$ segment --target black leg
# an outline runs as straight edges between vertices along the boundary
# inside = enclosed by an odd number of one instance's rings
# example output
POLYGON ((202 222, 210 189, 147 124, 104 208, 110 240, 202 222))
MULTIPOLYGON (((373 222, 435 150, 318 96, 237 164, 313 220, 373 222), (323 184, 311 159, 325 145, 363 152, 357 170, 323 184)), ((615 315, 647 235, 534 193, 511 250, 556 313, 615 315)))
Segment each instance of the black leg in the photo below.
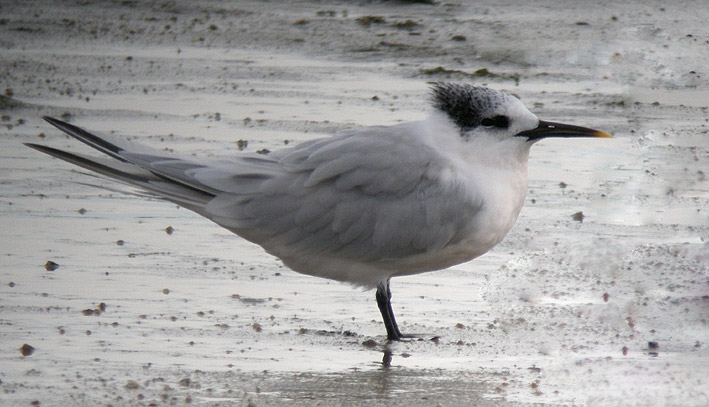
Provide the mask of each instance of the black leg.
POLYGON ((389 279, 385 282, 379 283, 377 287, 376 296, 377 303, 383 319, 387 333, 388 340, 400 340, 403 336, 398 328, 391 305, 391 292, 389 288, 389 279))

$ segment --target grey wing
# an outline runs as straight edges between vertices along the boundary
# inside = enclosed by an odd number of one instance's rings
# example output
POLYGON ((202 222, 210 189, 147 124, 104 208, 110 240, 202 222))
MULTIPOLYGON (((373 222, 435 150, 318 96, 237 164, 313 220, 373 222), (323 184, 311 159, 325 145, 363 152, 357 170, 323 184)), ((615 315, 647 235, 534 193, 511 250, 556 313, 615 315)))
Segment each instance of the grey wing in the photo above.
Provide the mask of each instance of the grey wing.
POLYGON ((194 177, 199 181, 228 192, 218 194, 205 208, 209 217, 219 224, 256 243, 285 260, 290 256, 319 255, 369 262, 384 261, 440 249, 465 237, 469 227, 467 220, 480 209, 481 201, 467 195, 458 184, 441 182, 439 175, 442 168, 441 159, 433 149, 420 143, 411 143, 411 139, 391 133, 393 128, 389 127, 386 136, 377 137, 382 128, 370 128, 344 136, 313 141, 275 155, 268 159, 278 160, 279 167, 260 180, 256 190, 245 191, 239 185, 243 180, 243 172, 229 180, 213 172, 198 170, 194 177))
POLYGON ((481 200, 470 196, 455 182, 442 182, 439 176, 445 165, 434 149, 408 136, 411 129, 405 126, 367 128, 324 139, 315 140, 265 156, 244 154, 227 160, 201 160, 181 157, 111 137, 95 135, 73 125, 46 117, 48 122, 75 138, 108 155, 110 159, 93 157, 32 144, 32 148, 138 187, 153 195, 179 204, 262 246, 288 263, 294 256, 325 256, 362 262, 384 261, 437 250, 465 237, 470 227, 468 220, 481 208, 481 200))

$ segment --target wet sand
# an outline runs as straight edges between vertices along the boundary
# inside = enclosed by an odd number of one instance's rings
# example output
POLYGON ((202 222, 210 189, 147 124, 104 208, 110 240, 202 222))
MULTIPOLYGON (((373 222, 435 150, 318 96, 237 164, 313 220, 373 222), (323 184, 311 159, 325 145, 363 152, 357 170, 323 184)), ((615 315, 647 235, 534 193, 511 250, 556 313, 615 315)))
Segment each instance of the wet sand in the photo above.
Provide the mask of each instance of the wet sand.
POLYGON ((322 3, 212 2, 18 2, 0 5, 0 172, 0 405, 26 405, 461 406, 703 406, 709 404, 709 189, 709 74, 706 57, 709 40, 702 1, 652 6, 641 2, 616 5, 544 2, 518 5, 495 2, 416 4, 405 2, 322 3), (292 272, 256 246, 175 205, 123 193, 128 188, 90 175, 22 146, 25 141, 89 152, 42 121, 41 115, 57 116, 94 131, 123 135, 153 146, 204 157, 276 148, 350 127, 423 119, 428 113, 426 81, 468 81, 515 93, 541 118, 598 128, 614 134, 613 140, 545 140, 532 148, 528 200, 514 229, 502 244, 479 259, 446 270, 392 280, 394 305, 402 329, 421 338, 387 345, 373 293, 292 272))

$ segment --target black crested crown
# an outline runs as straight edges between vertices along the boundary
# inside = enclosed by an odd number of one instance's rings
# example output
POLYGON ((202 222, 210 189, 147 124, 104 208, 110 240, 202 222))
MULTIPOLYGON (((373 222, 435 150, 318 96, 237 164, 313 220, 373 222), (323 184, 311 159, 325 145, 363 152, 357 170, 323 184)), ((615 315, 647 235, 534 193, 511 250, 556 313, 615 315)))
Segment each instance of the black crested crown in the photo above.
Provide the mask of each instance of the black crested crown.
POLYGON ((447 114, 454 123, 460 127, 463 131, 472 129, 480 125, 485 113, 491 111, 504 101, 504 94, 488 88, 474 86, 467 84, 461 84, 445 82, 437 82, 432 85, 432 90, 434 107, 447 114))

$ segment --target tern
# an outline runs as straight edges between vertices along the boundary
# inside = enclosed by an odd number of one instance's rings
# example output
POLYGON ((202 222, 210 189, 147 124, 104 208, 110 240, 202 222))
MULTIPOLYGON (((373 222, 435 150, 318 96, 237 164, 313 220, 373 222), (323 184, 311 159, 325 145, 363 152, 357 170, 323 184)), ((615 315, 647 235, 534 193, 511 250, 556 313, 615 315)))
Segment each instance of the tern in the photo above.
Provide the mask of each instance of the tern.
POLYGON ((243 153, 222 159, 182 157, 115 137, 98 136, 66 122, 45 116, 46 122, 106 155, 99 157, 28 143, 31 148, 138 188, 145 194, 178 204, 259 245, 296 272, 326 278, 376 290, 375 297, 390 341, 405 338, 398 328, 391 305, 390 278, 443 269, 476 258, 497 245, 512 228, 523 205, 527 187, 527 164, 531 146, 546 137, 612 137, 608 133, 583 127, 540 120, 511 94, 467 84, 437 82, 431 85, 432 114, 425 120, 392 125, 356 128, 275 151, 269 154, 243 153))

